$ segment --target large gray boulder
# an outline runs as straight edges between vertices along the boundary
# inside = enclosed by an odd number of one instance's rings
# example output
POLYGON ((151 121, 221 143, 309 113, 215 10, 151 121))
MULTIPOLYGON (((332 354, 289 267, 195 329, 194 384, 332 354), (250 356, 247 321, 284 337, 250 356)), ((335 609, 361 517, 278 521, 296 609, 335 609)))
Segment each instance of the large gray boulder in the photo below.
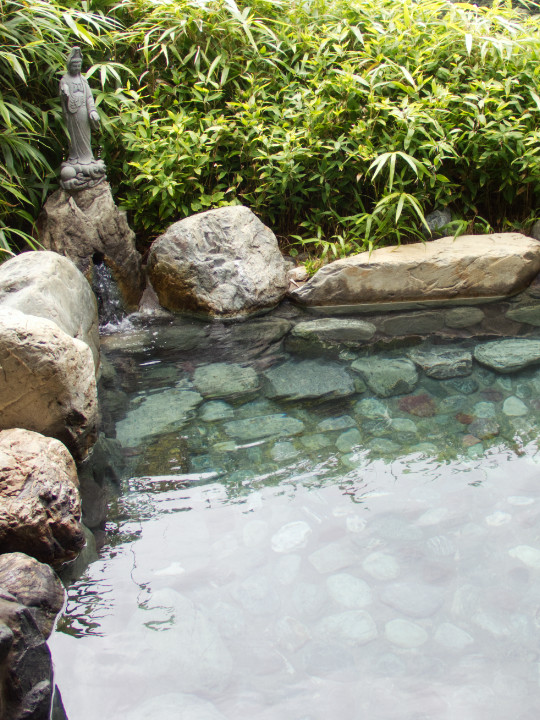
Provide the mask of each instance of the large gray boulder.
POLYGON ((109 184, 104 181, 96 186, 71 193, 64 190, 58 190, 48 198, 38 219, 39 240, 45 248, 66 256, 72 260, 90 282, 92 281, 94 262, 103 262, 110 268, 121 292, 124 301, 128 309, 136 308, 141 297, 143 289, 143 278, 140 254, 135 250, 134 235, 128 224, 125 213, 117 208, 114 202, 109 184))
POLYGON ((95 441, 98 417, 97 394, 94 362, 91 350, 87 344, 67 334, 55 323, 44 318, 27 315, 15 310, 4 309, 0 308, 0 429, 5 429, 17 427, 35 431, 63 441, 77 460, 83 459, 95 441))
POLYGON ((540 271, 540 242, 517 233, 496 233, 487 235, 468 235, 455 238, 448 237, 422 243, 382 248, 333 262, 319 270, 306 284, 290 293, 291 297, 300 303, 310 306, 330 306, 380 302, 395 302, 442 301, 453 298, 475 298, 508 296, 525 288, 540 271))
POLYGON ((275 306, 288 291, 287 266, 279 250, 275 235, 247 207, 233 206, 203 212, 175 223, 153 243, 148 260, 149 277, 162 306, 169 310, 193 312, 212 317, 240 317, 275 306))
POLYGON ((67 334, 88 344, 93 353, 96 369, 99 367, 99 339, 97 306, 95 297, 88 282, 71 260, 54 252, 46 251, 31 251, 14 257, 0 265, 0 307, 52 320, 67 334))
POLYGON ((84 533, 80 522, 81 513, 76 466, 66 447, 58 440, 22 429, 0 431, 0 553, 22 552, 44 562, 57 566, 75 558, 84 545, 84 533))

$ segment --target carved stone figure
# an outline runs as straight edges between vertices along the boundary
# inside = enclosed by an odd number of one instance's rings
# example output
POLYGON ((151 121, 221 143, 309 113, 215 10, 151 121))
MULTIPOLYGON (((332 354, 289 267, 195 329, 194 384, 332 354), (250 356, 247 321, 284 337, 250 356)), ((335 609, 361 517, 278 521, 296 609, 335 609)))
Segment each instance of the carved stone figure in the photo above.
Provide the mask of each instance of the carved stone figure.
POLYGON ((67 190, 75 190, 93 186, 103 180, 106 174, 106 168, 103 160, 94 158, 91 146, 91 128, 98 128, 101 121, 96 110, 91 90, 85 78, 81 76, 82 54, 79 47, 73 47, 67 61, 67 72, 60 81, 60 94, 63 112, 65 118, 70 140, 68 160, 62 163, 60 185, 67 190))

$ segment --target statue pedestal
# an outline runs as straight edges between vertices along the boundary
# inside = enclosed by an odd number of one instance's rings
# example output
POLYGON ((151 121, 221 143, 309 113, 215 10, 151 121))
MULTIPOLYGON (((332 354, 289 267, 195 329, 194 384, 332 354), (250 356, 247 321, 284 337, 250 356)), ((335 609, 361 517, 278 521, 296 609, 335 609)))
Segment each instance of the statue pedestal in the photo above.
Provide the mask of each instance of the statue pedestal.
POLYGON ((128 310, 137 308, 144 286, 144 280, 141 268, 141 255, 135 250, 134 235, 127 222, 125 213, 116 208, 108 182, 103 182, 93 187, 75 191, 58 190, 48 198, 38 219, 39 240, 45 249, 52 250, 71 259, 91 283, 94 264, 103 262, 110 268, 128 310))

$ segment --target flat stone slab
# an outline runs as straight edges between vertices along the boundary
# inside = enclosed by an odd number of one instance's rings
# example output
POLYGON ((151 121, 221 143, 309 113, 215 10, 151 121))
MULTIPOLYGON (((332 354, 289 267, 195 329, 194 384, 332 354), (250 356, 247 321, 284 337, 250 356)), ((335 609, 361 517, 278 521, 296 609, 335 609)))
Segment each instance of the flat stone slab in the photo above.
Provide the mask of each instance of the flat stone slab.
POLYGON ((373 392, 380 397, 386 397, 412 392, 418 381, 418 374, 414 363, 407 359, 393 358, 368 357, 356 360, 351 365, 351 369, 359 374, 373 392))
POLYGON ((468 351, 454 348, 433 348, 428 350, 424 350, 419 348, 415 348, 408 352, 407 356, 430 377, 437 379, 447 379, 471 375, 472 370, 472 353, 468 351))
POLYGON ((226 433, 231 437, 245 441, 254 440, 272 436, 281 437, 293 436, 301 433, 304 428, 304 424, 300 420, 290 417, 283 413, 275 414, 231 421, 225 424, 224 428, 226 433))
POLYGON ((528 366, 540 364, 540 340, 521 338, 516 339, 506 339, 498 341, 489 342, 475 347, 474 352, 474 358, 480 363, 500 373, 511 373, 516 372, 528 366))
POLYGON ((342 366, 336 363, 313 360, 306 360, 298 362, 291 361, 272 368, 264 373, 266 384, 265 393, 267 397, 288 400, 304 400, 321 398, 330 399, 353 395, 356 391, 352 378, 342 366))
POLYGON ((443 300, 457 297, 468 298, 507 296, 522 290, 540 272, 540 242, 518 233, 495 233, 487 235, 466 235, 456 238, 448 237, 422 243, 382 248, 333 262, 323 267, 304 285, 290 293, 291 298, 306 306, 330 306, 374 302, 443 300))
POLYGON ((348 347, 355 347, 372 338, 376 331, 375 325, 364 320, 340 318, 322 318, 320 319, 298 323, 291 331, 291 338, 298 344, 306 344, 321 347, 340 345, 348 347))
POLYGON ((182 427, 190 418, 199 404, 203 402, 203 397, 198 393, 193 391, 172 389, 169 388, 161 392, 150 395, 143 399, 130 410, 125 417, 116 424, 116 435, 119 442, 124 446, 137 446, 151 436, 164 432, 168 429, 173 430, 182 427))
POLYGON ((193 380, 195 387, 204 398, 226 398, 251 394, 259 388, 259 378, 253 368, 231 363, 215 363, 199 367, 194 371, 193 380))

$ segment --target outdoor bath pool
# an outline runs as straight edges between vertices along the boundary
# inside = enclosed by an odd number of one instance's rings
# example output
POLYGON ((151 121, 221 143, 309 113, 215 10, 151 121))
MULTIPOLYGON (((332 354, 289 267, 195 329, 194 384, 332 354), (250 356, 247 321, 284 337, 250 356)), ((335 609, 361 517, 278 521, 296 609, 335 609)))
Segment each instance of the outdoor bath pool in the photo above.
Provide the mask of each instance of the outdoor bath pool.
POLYGON ((284 340, 287 318, 276 316, 244 323, 207 325, 189 320, 143 322, 105 338, 101 399, 105 434, 118 440, 125 460, 120 489, 110 492, 110 508, 100 554, 69 587, 66 611, 50 641, 58 684, 68 720, 359 720, 457 720, 537 720, 540 709, 540 369, 533 366, 511 374, 496 372, 471 358, 475 348, 487 340, 438 338, 381 344, 372 350, 345 347, 326 354, 302 353, 284 340), (419 356, 451 349, 457 374, 423 369, 419 356))

